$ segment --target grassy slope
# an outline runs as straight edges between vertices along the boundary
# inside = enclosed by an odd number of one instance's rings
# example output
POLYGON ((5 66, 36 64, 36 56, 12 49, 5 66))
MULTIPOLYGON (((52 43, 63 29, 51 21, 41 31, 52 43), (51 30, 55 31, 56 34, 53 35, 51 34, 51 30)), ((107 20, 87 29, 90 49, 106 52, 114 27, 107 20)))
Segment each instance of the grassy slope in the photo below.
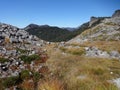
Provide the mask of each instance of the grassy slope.
MULTIPOLYGON (((108 80, 110 80, 114 78, 117 78, 120 74, 120 64, 118 60, 111 59, 105 58, 95 58, 85 57, 84 55, 80 56, 81 55, 75 55, 71 53, 63 53, 61 50, 57 49, 54 48, 58 46, 54 44, 55 45, 50 45, 46 47, 48 49, 48 53, 50 57, 47 63, 48 63, 50 69, 55 77, 60 79, 65 82, 66 90, 118 90, 116 86, 113 84, 108 82, 108 80), (113 72, 113 74, 110 74, 110 72, 113 72)), ((104 43, 104 47, 102 43, 104 42, 97 42, 91 43, 87 42, 89 43, 84 45, 92 45, 92 44, 97 46, 101 48, 109 47, 114 48, 116 48, 116 43, 118 46, 119 42, 109 42, 104 43)), ((118 48, 119 50, 119 47, 118 48)))

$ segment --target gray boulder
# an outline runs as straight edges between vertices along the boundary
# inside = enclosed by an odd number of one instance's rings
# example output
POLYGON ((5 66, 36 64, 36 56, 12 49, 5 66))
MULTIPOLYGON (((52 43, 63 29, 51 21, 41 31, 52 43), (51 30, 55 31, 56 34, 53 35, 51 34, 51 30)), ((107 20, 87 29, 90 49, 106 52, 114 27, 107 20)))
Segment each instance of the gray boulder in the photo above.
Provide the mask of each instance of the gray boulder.
POLYGON ((108 58, 109 56, 109 54, 105 51, 99 50, 98 48, 94 47, 87 47, 85 48, 86 52, 86 56, 95 57, 99 57, 108 58))
POLYGON ((120 53, 117 51, 112 51, 111 50, 110 55, 112 58, 116 58, 120 59, 120 53))

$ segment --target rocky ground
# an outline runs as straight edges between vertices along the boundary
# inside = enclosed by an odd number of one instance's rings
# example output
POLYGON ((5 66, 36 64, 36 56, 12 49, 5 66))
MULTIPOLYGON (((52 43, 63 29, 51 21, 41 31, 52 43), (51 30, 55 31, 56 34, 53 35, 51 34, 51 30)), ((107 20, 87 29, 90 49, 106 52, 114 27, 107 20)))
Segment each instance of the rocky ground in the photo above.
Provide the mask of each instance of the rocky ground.
MULTIPOLYGON (((0 79, 2 83, 5 83, 5 85, 1 87, 0 87, 1 89, 8 88, 7 90, 11 90, 9 88, 15 85, 14 90, 18 90, 16 89, 17 88, 16 84, 12 82, 15 82, 13 81, 10 82, 9 79, 15 79, 16 77, 20 77, 17 79, 21 81, 21 79, 24 80, 24 78, 20 75, 24 75, 25 72, 26 74, 27 72, 28 76, 23 76, 26 77, 33 76, 34 73, 38 73, 38 75, 42 75, 42 76, 46 75, 43 73, 48 72, 48 68, 45 63, 48 57, 47 53, 46 55, 46 50, 43 50, 42 47, 43 46, 49 43, 39 39, 35 36, 31 35, 25 31, 13 26, 1 23, 0 26, 0 79), (6 81, 2 80, 5 79, 6 79, 6 81), (13 83, 14 84, 9 84, 12 83, 13 83), (7 80, 8 78, 8 82, 7 80)), ((19 84, 19 81, 18 82, 19 84)))

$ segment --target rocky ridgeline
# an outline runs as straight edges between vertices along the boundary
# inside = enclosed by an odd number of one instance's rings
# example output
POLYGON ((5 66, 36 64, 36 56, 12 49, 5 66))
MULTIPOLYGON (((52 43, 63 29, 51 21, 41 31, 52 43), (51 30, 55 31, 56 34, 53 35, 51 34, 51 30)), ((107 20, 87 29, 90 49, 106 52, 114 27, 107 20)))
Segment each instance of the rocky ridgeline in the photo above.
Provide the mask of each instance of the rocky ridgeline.
POLYGON ((91 17, 91 19, 89 23, 89 26, 90 28, 86 30, 76 37, 69 41, 67 42, 72 43, 76 42, 79 43, 86 41, 90 41, 88 40, 93 41, 97 40, 108 41, 116 40, 119 41, 120 39, 120 10, 118 10, 111 16, 113 17, 108 17, 104 18, 106 17, 103 18, 91 17))
POLYGON ((116 10, 112 16, 112 18, 120 17, 120 10, 116 10))
MULTIPOLYGON (((109 19, 111 17, 95 17, 93 16, 90 18, 89 27, 93 26, 93 24, 97 24, 101 22, 101 21, 105 19, 109 19)), ((111 18, 115 18, 120 17, 120 10, 116 10, 113 14, 111 18)), ((115 19, 115 21, 116 21, 116 20, 115 19)))
MULTIPOLYGON (((42 74, 44 70, 45 73, 45 69, 47 71, 48 69, 45 63, 47 59, 47 55, 43 49, 42 51, 42 46, 46 44, 46 42, 37 38, 36 36, 30 35, 29 34, 29 33, 24 30, 18 28, 7 24, 1 23, 0 24, 0 78, 5 78, 13 76, 19 76, 20 74, 23 70, 27 70, 37 72, 41 74, 42 74)), ((30 73, 32 74, 31 71, 30 73)))
POLYGON ((89 26, 90 27, 95 23, 99 21, 99 18, 95 17, 91 17, 90 19, 89 26))
POLYGON ((92 27, 102 22, 102 20, 104 20, 106 18, 111 18, 109 17, 95 17, 93 16, 90 18, 89 27, 92 27))

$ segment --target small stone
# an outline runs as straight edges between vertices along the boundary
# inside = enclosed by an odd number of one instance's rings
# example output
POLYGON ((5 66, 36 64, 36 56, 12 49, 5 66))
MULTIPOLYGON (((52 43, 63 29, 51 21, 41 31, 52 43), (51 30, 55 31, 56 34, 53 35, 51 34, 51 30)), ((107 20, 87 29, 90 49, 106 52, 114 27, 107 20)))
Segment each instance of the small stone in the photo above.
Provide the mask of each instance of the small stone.
POLYGON ((110 72, 110 74, 113 74, 113 72, 110 72))

